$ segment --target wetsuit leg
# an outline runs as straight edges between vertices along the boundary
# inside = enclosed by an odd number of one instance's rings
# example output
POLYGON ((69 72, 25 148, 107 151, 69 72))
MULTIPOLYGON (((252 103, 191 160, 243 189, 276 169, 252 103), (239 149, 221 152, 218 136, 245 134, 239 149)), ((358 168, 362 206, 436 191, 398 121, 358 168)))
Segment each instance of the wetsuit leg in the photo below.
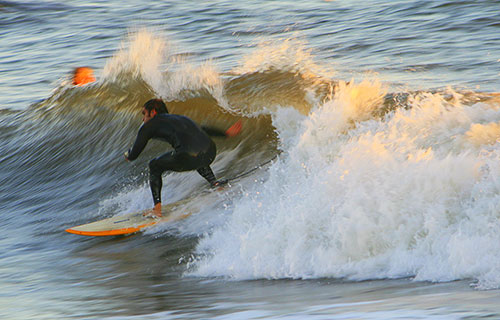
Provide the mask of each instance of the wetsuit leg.
POLYGON ((209 165, 214 161, 216 154, 216 147, 212 140, 207 151, 197 157, 198 159, 198 165, 197 172, 210 183, 211 187, 215 185, 217 181, 213 172, 209 165))
POLYGON ((182 161, 179 161, 178 156, 174 151, 172 151, 150 161, 149 165, 150 177, 150 186, 153 198, 154 204, 160 203, 161 201, 162 178, 162 174, 167 170, 174 171, 187 171, 182 165, 182 161))
POLYGON ((207 166, 197 169, 197 172, 210 183, 211 187, 212 186, 216 183, 216 179, 214 174, 210 167, 211 166, 207 166))
POLYGON ((208 151, 194 156, 184 152, 180 152, 172 151, 150 161, 149 165, 150 173, 150 185, 154 202, 155 205, 161 202, 162 174, 166 171, 173 171, 180 172, 184 171, 197 170, 199 174, 209 182, 211 186, 215 185, 217 181, 214 174, 209 165, 215 158, 216 153, 215 144, 212 142, 208 149, 208 151))

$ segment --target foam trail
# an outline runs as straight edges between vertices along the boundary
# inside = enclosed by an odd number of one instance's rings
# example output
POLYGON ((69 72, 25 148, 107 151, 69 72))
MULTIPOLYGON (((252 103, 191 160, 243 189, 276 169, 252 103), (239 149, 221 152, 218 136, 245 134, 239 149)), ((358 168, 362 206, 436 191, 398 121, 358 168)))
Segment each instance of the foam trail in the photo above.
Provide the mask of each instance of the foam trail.
POLYGON ((479 138, 471 140, 471 136, 477 136, 477 125, 500 120, 499 108, 478 103, 467 107, 458 101, 448 101, 438 94, 424 93, 409 98, 409 109, 400 108, 382 118, 372 116, 380 105, 384 90, 377 82, 365 82, 358 85, 351 83, 341 85, 334 99, 315 109, 307 117, 291 109, 279 109, 273 120, 279 134, 282 154, 269 170, 269 179, 248 189, 246 195, 234 204, 234 212, 225 225, 200 241, 198 248, 201 257, 194 265, 192 275, 219 276, 238 279, 274 278, 315 278, 324 277, 360 279, 413 277, 417 280, 444 281, 459 279, 475 279, 480 288, 500 288, 500 259, 497 254, 500 249, 499 217, 500 203, 500 150, 489 138, 484 145, 479 138))

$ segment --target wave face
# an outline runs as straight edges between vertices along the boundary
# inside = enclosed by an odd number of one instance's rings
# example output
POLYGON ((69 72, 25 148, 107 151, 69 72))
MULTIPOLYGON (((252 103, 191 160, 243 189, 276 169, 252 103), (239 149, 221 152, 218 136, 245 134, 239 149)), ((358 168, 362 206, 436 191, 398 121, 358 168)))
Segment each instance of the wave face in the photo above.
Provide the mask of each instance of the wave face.
MULTIPOLYGON (((186 58, 168 53, 168 42, 148 30, 139 30, 130 33, 118 51, 108 60, 98 81, 82 87, 73 87, 68 79, 63 79, 50 97, 34 104, 21 112, 2 110, 2 164, 0 174, 9 178, 0 188, 9 209, 20 208, 23 213, 46 211, 56 208, 63 211, 71 204, 82 210, 78 212, 88 219, 88 211, 98 208, 100 216, 116 211, 117 207, 130 210, 151 207, 147 184, 147 163, 152 158, 169 150, 170 146, 160 142, 151 142, 138 161, 131 165, 123 161, 123 153, 132 145, 141 122, 141 106, 152 97, 160 97, 166 101, 170 113, 186 115, 202 125, 225 130, 238 120, 242 120, 243 128, 239 136, 229 139, 214 138, 219 153, 213 165, 218 177, 234 177, 272 159, 279 152, 277 138, 271 116, 284 105, 308 113, 312 105, 312 100, 328 95, 334 83, 301 71, 290 62, 290 67, 271 64, 253 68, 242 66, 240 70, 224 74, 218 73, 209 61, 197 66, 186 58), (137 192, 143 195, 137 200, 137 192)), ((179 194, 177 190, 165 190, 165 199, 173 201, 206 187, 196 174, 171 174, 166 179, 180 179, 183 185, 191 185, 179 194)), ((277 56, 278 61, 287 56, 278 49, 270 48, 265 52, 277 56)), ((52 233, 60 229, 61 224, 47 227, 52 233)), ((303 49, 298 43, 294 49, 299 56, 303 49)), ((65 216, 61 223, 68 223, 65 216)), ((283 47, 291 46, 286 42, 283 47)))
MULTIPOLYGON (((316 64, 302 42, 293 40, 259 46, 236 68, 227 73, 219 73, 210 60, 199 66, 182 57, 168 54, 168 44, 152 32, 140 30, 131 33, 105 67, 100 81, 84 87, 72 87, 65 79, 51 96, 20 113, 4 111, 2 115, 2 175, 10 177, 0 190, 9 208, 24 208, 24 213, 45 212, 45 219, 31 221, 52 235, 72 219, 67 217, 52 225, 52 209, 62 211, 70 204, 79 208, 81 220, 109 215, 114 212, 143 209, 151 206, 147 180, 147 161, 169 147, 159 142, 152 142, 134 166, 125 163, 121 155, 132 143, 141 121, 140 109, 145 101, 158 96, 167 101, 170 112, 187 115, 203 125, 226 129, 239 119, 243 122, 243 132, 234 139, 216 139, 218 156, 213 166, 218 176, 234 177, 274 158, 271 164, 252 173, 250 179, 243 180, 231 200, 211 196, 207 199, 192 197, 188 206, 205 206, 194 227, 179 231, 180 237, 207 232, 196 247, 197 256, 189 263, 189 275, 218 276, 237 279, 324 278, 370 279, 412 277, 418 280, 443 281, 473 278, 482 289, 500 285, 498 218, 498 193, 499 153, 496 143, 500 136, 498 95, 473 92, 439 91, 409 91, 392 93, 376 78, 348 82, 328 80, 330 71, 316 64), (212 219, 207 213, 222 209, 230 214, 212 219), (204 219, 211 221, 206 229, 198 223, 204 219), (89 207, 98 209, 89 216, 89 207)), ((196 174, 170 173, 165 177, 164 200, 174 202, 207 188, 196 174)))

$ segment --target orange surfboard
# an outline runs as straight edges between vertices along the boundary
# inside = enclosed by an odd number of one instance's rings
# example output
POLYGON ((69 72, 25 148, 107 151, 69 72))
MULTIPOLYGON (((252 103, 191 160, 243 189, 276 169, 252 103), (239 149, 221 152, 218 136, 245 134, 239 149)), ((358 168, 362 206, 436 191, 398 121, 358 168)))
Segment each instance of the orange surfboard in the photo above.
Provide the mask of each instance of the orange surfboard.
POLYGON ((194 194, 187 198, 173 203, 162 206, 162 217, 158 218, 143 216, 143 213, 152 211, 152 209, 131 213, 124 215, 120 215, 86 224, 73 227, 65 230, 67 232, 80 235, 91 236, 111 236, 131 234, 160 223, 167 222, 173 222, 187 218, 193 213, 201 211, 197 204, 193 204, 193 198, 204 195, 210 195, 212 192, 224 190, 231 186, 229 182, 238 180, 272 162, 273 159, 269 160, 261 165, 251 169, 250 170, 231 179, 224 180, 222 185, 215 189, 205 191, 198 195, 194 194))
POLYGON ((80 235, 89 236, 111 236, 131 234, 152 226, 159 223, 168 222, 172 222, 187 218, 192 213, 176 214, 169 212, 162 212, 163 216, 159 218, 155 217, 143 216, 143 213, 151 210, 144 210, 146 211, 136 212, 124 215, 119 215, 109 218, 73 227, 65 230, 67 232, 80 235))

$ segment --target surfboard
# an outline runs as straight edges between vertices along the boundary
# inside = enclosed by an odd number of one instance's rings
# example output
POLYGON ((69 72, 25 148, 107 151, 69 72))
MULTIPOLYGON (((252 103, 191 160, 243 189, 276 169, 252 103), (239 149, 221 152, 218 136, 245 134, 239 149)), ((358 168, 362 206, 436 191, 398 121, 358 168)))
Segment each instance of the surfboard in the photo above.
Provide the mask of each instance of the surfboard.
POLYGON ((119 215, 85 224, 66 229, 65 231, 69 233, 87 236, 112 236, 132 234, 150 227, 159 223, 179 221, 190 216, 191 212, 180 213, 173 211, 169 211, 172 205, 162 206, 162 217, 155 217, 142 215, 149 213, 152 209, 135 212, 123 215, 119 215))
POLYGON ((129 213, 124 215, 119 215, 85 224, 66 229, 65 231, 69 233, 87 236, 112 236, 132 234, 160 223, 178 221, 188 217, 193 213, 201 210, 192 202, 193 198, 209 194, 214 191, 220 191, 232 186, 231 183, 237 181, 249 175, 256 170, 270 163, 276 157, 233 178, 219 180, 223 183, 218 187, 211 190, 206 190, 198 194, 194 194, 182 200, 162 206, 162 217, 154 217, 143 215, 149 213, 152 209, 145 210, 138 212, 129 213))

